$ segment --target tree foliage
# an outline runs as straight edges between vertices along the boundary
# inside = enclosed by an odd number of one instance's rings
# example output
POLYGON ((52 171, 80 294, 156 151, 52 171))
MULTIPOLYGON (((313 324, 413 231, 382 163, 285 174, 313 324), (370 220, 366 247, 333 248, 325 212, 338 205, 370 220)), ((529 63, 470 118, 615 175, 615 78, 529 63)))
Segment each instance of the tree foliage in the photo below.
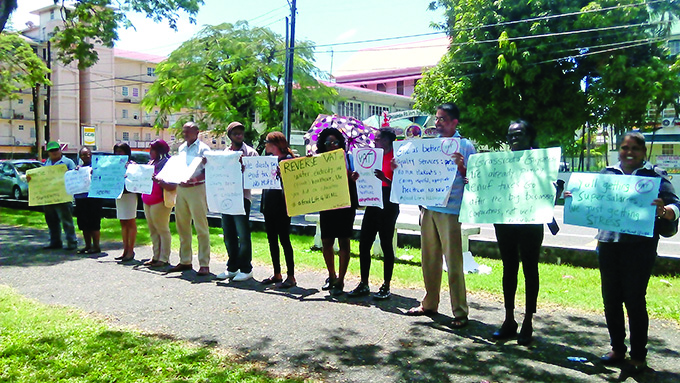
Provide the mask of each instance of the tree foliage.
MULTIPOLYGON (((120 27, 133 27, 125 13, 132 12, 142 13, 155 22, 167 21, 170 28, 177 30, 176 21, 183 10, 189 15, 189 20, 195 23, 195 17, 204 0, 77 0, 66 7, 65 0, 54 0, 54 4, 61 4, 61 16, 64 22, 64 26, 57 29, 54 38, 54 44, 57 49, 59 59, 66 64, 77 61, 79 69, 84 69, 93 65, 99 59, 94 47, 97 43, 111 48, 119 37, 117 32, 120 27)), ((0 11, 0 31, 3 30, 8 17, 16 8, 16 0, 1 0, 0 11)))
POLYGON ((11 98, 18 98, 18 89, 29 89, 39 84, 51 84, 46 77, 49 71, 45 64, 35 53, 30 45, 25 41, 23 37, 16 33, 4 32, 0 34, 0 80, 0 100, 11 98))
POLYGON ((677 101, 680 90, 679 62, 668 54, 665 38, 670 34, 669 20, 675 20, 679 14, 678 1, 598 0, 525 1, 507 0, 439 0, 431 4, 431 8, 443 8, 448 21, 441 28, 447 31, 451 39, 449 51, 437 66, 428 71, 416 87, 416 106, 424 110, 432 110, 437 103, 454 100, 462 110, 462 132, 480 143, 495 147, 504 142, 509 121, 522 117, 532 122, 539 129, 539 138, 543 145, 570 145, 573 141, 575 131, 585 124, 612 124, 619 131, 648 123, 646 115, 650 103, 660 108, 677 101))
MULTIPOLYGON (((256 134, 251 125, 256 111, 260 120, 269 128, 280 127, 282 122, 284 79, 285 45, 283 38, 267 28, 250 28, 245 20, 233 24, 224 24, 206 27, 193 38, 184 43, 156 68, 157 79, 151 87, 142 104, 149 110, 156 106, 161 108, 155 123, 157 127, 162 126, 171 114, 177 113, 181 116, 175 124, 176 129, 189 120, 195 120, 203 131, 209 128, 218 134, 225 131, 228 124, 233 121, 241 121, 246 127, 247 140, 253 140, 256 134)), ((336 94, 334 90, 319 83, 314 76, 318 71, 313 64, 313 47, 310 42, 296 41, 294 70, 293 111, 291 117, 293 126, 307 126, 319 113, 326 112, 322 102, 334 100, 336 94)))

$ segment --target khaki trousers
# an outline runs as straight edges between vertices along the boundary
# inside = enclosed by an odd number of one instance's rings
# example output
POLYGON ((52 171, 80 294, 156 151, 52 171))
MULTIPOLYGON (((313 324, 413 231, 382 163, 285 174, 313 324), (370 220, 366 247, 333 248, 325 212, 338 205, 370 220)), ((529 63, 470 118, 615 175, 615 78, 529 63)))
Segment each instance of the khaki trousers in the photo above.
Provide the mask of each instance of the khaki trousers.
POLYGON ((175 211, 175 218, 177 231, 180 238, 180 263, 187 265, 192 264, 192 231, 191 226, 192 220, 197 234, 198 246, 198 258, 200 267, 208 267, 210 262, 210 246, 209 229, 207 217, 208 210, 207 205, 205 183, 190 187, 177 187, 177 193, 175 211))
POLYGON ((422 268, 426 294, 422 302, 422 308, 437 311, 439 306, 443 263, 442 254, 446 257, 448 269, 448 279, 452 311, 455 318, 467 317, 469 311, 466 298, 466 292, 463 265, 461 231, 461 225, 458 221, 458 215, 446 214, 425 209, 422 214, 421 233, 422 268))
POLYGON ((172 209, 165 206, 163 202, 152 205, 144 204, 144 210, 149 230, 149 234, 152 241, 153 255, 153 260, 156 260, 168 263, 171 251, 171 233, 169 227, 170 216, 172 209))

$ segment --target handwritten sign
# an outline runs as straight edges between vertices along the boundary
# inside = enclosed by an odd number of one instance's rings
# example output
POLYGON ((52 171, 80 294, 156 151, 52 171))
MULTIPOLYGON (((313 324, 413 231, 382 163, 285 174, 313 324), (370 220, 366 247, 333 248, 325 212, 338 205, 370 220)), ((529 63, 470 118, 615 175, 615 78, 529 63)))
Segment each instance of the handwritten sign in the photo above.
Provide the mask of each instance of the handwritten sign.
POLYGON ((71 195, 85 193, 89 192, 91 179, 91 167, 87 166, 88 167, 81 167, 77 170, 73 170, 67 171, 64 175, 65 188, 67 193, 71 195))
POLYGON ((315 156, 298 158, 281 162, 281 175, 283 183, 288 215, 293 216, 320 211, 347 207, 351 206, 344 149, 339 149, 315 156))
POLYGON ((355 171, 359 174, 356 184, 359 206, 371 206, 383 208, 382 191, 382 181, 375 176, 375 170, 382 170, 383 154, 383 149, 377 148, 360 148, 354 150, 353 154, 355 167, 355 171))
POLYGON ((651 203, 658 195, 661 179, 648 177, 621 175, 584 173, 572 173, 566 190, 571 191, 572 198, 565 198, 564 223, 635 235, 653 237, 656 208, 651 203))
POLYGON ((179 184, 188 181, 195 173, 202 161, 201 157, 194 158, 191 162, 187 163, 187 157, 185 151, 179 154, 170 158, 162 169, 157 175, 158 178, 168 183, 179 184))
POLYGON ((130 164, 127 168, 125 180, 125 187, 129 192, 136 193, 151 194, 153 186, 153 182, 152 178, 154 173, 154 165, 146 165, 130 164))
POLYGON ((41 206, 69 202, 74 198, 66 192, 64 178, 67 169, 66 165, 54 165, 52 166, 46 166, 28 170, 26 173, 31 179, 29 183, 29 206, 41 206))
POLYGON ((394 143, 394 153, 398 166, 394 171, 390 200, 395 203, 429 206, 446 206, 457 171, 457 167, 451 155, 459 150, 460 144, 460 138, 440 138, 436 139, 409 140, 394 143))
POLYGON ((218 213, 234 215, 245 215, 242 172, 239 160, 242 152, 208 152, 205 154, 207 161, 205 166, 206 172, 206 194, 209 211, 218 213))
POLYGON ((128 160, 128 156, 118 155, 92 155, 92 174, 91 185, 88 196, 92 198, 117 199, 122 195, 125 183, 126 164, 128 160))
POLYGON ((278 158, 275 156, 249 156, 241 158, 245 168, 243 174, 244 189, 281 189, 281 183, 278 177, 278 158))
POLYGON ((467 176, 468 182, 465 186, 459 219, 463 223, 547 223, 552 221, 554 214, 555 189, 553 183, 557 178, 562 148, 549 148, 508 152, 481 153, 470 156, 467 166, 467 176))

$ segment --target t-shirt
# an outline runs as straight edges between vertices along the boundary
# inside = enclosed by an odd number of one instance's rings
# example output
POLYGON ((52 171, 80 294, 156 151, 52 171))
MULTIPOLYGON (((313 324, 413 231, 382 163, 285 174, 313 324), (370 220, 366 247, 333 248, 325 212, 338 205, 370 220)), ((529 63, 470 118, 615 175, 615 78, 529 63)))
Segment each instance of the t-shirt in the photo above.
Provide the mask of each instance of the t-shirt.
POLYGON ((45 162, 44 166, 50 166, 63 164, 67 166, 67 170, 71 170, 75 169, 76 165, 75 164, 72 160, 67 157, 62 155, 61 159, 55 162, 52 162, 52 160, 48 158, 45 162))
MULTIPOLYGON (((391 162, 394 157, 394 152, 393 150, 388 153, 386 151, 383 156, 382 169, 382 170, 384 174, 389 180, 393 180, 393 171, 391 162)), ((382 184, 383 187, 387 187, 391 185, 383 181, 382 184)))
MULTIPOLYGON (((163 190, 161 185, 154 181, 151 194, 142 194, 141 198, 144 204, 149 205, 154 205, 160 203, 164 201, 163 190)), ((154 164, 154 175, 157 175, 163 167, 167 162, 168 158, 163 158, 156 164, 154 164)))

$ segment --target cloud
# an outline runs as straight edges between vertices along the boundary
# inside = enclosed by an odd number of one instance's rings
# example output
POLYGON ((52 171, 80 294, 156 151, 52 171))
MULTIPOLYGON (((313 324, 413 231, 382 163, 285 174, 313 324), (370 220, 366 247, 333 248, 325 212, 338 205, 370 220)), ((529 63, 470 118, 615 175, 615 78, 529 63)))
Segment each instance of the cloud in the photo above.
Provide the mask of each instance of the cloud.
POLYGON ((350 29, 342 33, 336 38, 336 42, 347 41, 357 33, 357 29, 353 28, 354 29, 350 29))

